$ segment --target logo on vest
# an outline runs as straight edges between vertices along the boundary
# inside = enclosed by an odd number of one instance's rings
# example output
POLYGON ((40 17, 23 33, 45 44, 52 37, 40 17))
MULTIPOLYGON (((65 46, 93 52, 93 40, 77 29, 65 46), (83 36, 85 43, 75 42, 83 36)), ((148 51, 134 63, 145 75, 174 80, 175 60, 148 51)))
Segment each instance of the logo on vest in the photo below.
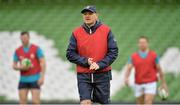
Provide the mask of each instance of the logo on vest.
POLYGON ((26 57, 20 56, 19 59, 22 60, 26 57))
POLYGON ((30 56, 31 59, 34 59, 35 57, 34 53, 33 55, 32 53, 30 56))

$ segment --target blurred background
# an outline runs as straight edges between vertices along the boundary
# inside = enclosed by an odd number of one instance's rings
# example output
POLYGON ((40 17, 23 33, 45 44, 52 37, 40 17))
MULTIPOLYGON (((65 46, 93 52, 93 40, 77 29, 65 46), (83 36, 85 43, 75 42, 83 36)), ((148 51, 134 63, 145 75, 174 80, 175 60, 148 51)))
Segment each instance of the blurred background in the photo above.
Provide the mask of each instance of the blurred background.
POLYGON ((180 89, 179 91, 180 84, 179 79, 180 81, 180 1, 176 0, 0 0, 0 103, 18 103, 18 94, 17 87, 20 74, 12 69, 12 62, 14 50, 20 45, 19 35, 21 31, 30 31, 31 37, 31 42, 39 45, 45 53, 47 65, 46 81, 42 88, 42 99, 43 103, 78 103, 79 101, 76 78, 75 66, 66 60, 65 55, 69 39, 74 28, 82 24, 82 18, 80 12, 83 7, 87 5, 95 5, 98 11, 100 20, 104 23, 110 26, 118 43, 119 51, 119 58, 112 64, 113 70, 113 77, 111 89, 111 97, 112 103, 135 103, 135 100, 132 88, 133 86, 133 73, 131 76, 131 87, 124 86, 123 81, 123 77, 128 58, 133 52, 137 50, 137 38, 142 35, 148 36, 150 40, 150 47, 157 52, 161 59, 160 60, 161 65, 165 74, 170 93, 169 97, 166 101, 162 101, 157 95, 155 101, 157 103, 176 103, 180 102, 180 89))

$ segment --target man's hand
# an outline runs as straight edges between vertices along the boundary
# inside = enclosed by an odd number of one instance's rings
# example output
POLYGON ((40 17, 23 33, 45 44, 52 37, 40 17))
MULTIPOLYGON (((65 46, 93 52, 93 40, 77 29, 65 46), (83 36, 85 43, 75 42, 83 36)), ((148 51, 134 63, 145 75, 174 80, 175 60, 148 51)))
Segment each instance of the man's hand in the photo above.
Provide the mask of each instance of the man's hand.
POLYGON ((90 68, 88 69, 93 70, 98 70, 99 69, 99 65, 95 62, 93 62, 90 66, 90 68))
POLYGON ((88 63, 90 66, 93 62, 93 58, 88 58, 88 63))
POLYGON ((44 84, 44 76, 41 76, 39 80, 38 81, 38 85, 40 86, 44 84))
POLYGON ((13 62, 13 65, 12 66, 14 70, 21 71, 25 71, 31 68, 31 66, 24 66, 19 62, 13 62))
POLYGON ((125 72, 124 81, 125 85, 129 86, 129 78, 131 71, 133 67, 133 65, 132 64, 128 64, 127 66, 127 70, 125 72))
POLYGON ((88 64, 90 65, 89 69, 92 70, 98 70, 99 69, 99 65, 95 62, 94 63, 93 58, 88 58, 88 64))
POLYGON ((30 69, 30 66, 25 66, 21 65, 17 68, 22 71, 26 71, 26 70, 30 69))
POLYGON ((169 94, 169 91, 166 83, 164 82, 162 82, 160 86, 160 89, 165 89, 167 93, 168 92, 169 94))

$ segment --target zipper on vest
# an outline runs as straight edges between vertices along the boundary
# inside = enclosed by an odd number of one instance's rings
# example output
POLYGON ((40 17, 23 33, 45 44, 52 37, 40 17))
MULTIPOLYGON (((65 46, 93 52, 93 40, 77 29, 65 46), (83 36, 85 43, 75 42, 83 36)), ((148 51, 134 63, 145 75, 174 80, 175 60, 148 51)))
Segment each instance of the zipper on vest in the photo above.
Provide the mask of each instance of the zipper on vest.
POLYGON ((94 76, 92 72, 91 75, 91 83, 94 83, 94 76))
POLYGON ((88 29, 90 29, 89 33, 92 34, 92 32, 91 28, 88 29))

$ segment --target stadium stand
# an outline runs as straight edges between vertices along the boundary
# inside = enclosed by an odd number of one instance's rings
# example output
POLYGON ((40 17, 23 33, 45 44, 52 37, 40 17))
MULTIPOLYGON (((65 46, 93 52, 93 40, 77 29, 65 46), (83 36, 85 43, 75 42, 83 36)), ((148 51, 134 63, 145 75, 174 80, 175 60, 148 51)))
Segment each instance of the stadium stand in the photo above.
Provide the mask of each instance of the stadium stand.
MULTIPOLYGON (((42 93, 43 99, 55 99, 53 100, 60 99, 64 100, 67 99, 73 99, 77 97, 78 96, 76 90, 76 80, 75 73, 69 71, 70 67, 70 63, 66 62, 65 62, 61 59, 57 58, 58 54, 57 50, 54 48, 54 44, 52 40, 47 39, 42 36, 38 36, 36 32, 31 32, 32 43, 35 43, 39 45, 44 50, 48 66, 47 67, 46 83, 42 90, 42 93)), ((14 51, 20 44, 19 36, 20 32, 11 32, 13 33, 5 32, 1 32, 0 35, 1 36, 0 40, 1 50, 2 48, 1 52, 1 59, 5 62, 1 62, 1 72, 0 76, 2 80, 1 79, 1 84, 0 88, 3 90, 1 94, 7 95, 9 99, 16 100, 18 99, 17 92, 18 77, 19 73, 13 70, 11 64, 12 66, 12 58, 14 51)))

